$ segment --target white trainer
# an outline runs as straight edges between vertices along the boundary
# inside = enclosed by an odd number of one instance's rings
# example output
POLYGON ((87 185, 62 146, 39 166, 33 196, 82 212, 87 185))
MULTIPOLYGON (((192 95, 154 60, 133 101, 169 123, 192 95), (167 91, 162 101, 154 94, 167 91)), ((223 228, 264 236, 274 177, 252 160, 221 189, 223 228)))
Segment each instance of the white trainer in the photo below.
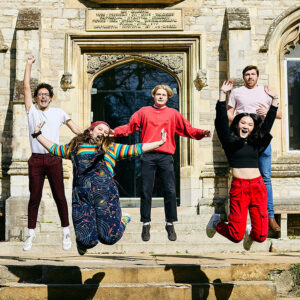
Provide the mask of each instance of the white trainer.
POLYGON ((252 240, 250 235, 251 231, 251 225, 247 225, 245 233, 243 242, 243 246, 245 250, 249 251, 253 243, 253 240, 252 240))
POLYGON ((209 238, 211 238, 215 235, 216 231, 216 227, 219 222, 221 221, 220 219, 220 215, 218 214, 213 214, 211 217, 209 222, 206 227, 206 233, 209 238))
POLYGON ((25 242, 23 248, 24 251, 28 251, 32 248, 32 244, 35 239, 36 235, 35 237, 35 232, 34 234, 28 235, 26 237, 25 242))
POLYGON ((68 250, 70 249, 72 244, 71 240, 70 233, 63 233, 63 235, 62 246, 63 250, 68 250))

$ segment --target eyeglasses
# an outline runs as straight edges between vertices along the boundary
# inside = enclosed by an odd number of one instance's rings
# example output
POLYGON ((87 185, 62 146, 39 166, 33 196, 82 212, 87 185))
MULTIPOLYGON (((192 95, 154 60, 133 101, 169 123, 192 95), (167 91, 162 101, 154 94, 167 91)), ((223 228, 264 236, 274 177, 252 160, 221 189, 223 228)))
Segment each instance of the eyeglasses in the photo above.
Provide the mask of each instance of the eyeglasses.
POLYGON ((51 95, 48 93, 38 93, 39 98, 40 97, 44 96, 48 97, 51 95))

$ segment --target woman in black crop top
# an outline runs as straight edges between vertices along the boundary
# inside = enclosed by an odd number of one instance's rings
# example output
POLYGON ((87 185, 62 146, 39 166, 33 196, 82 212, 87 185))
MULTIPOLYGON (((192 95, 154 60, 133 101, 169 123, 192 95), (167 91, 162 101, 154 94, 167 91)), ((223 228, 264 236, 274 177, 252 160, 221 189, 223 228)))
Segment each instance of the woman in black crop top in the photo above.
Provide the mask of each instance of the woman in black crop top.
POLYGON ((262 242, 267 238, 268 228, 267 193, 265 185, 260 173, 258 166, 258 160, 259 156, 266 148, 269 144, 272 138, 270 131, 275 119, 278 106, 278 98, 274 92, 267 88, 266 91, 272 99, 272 103, 264 121, 256 114, 243 113, 236 116, 230 126, 227 115, 226 102, 226 93, 232 89, 233 85, 232 81, 225 81, 222 86, 220 92, 220 99, 217 103, 215 125, 218 136, 232 170, 233 178, 230 191, 230 213, 228 217, 228 223, 222 222, 218 214, 214 214, 211 218, 206 228, 207 235, 212 238, 216 231, 230 240, 237 243, 241 241, 244 236, 244 248, 249 251, 253 241, 262 242), (251 224, 247 226, 247 215, 249 209, 251 224))

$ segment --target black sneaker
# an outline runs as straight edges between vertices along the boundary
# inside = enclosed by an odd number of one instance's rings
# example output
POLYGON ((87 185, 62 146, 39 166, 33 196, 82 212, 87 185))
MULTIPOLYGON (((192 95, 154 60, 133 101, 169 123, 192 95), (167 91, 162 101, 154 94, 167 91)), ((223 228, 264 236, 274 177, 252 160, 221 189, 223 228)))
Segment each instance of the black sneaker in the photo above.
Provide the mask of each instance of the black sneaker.
POLYGON ((168 234, 168 239, 171 241, 176 241, 177 237, 173 223, 172 225, 166 225, 166 227, 165 227, 168 234))
POLYGON ((143 225, 142 228, 142 232, 141 237, 144 242, 145 240, 145 242, 150 240, 150 224, 146 225, 143 225))
POLYGON ((79 255, 81 255, 81 256, 86 254, 87 250, 88 249, 82 248, 77 244, 77 250, 79 255))

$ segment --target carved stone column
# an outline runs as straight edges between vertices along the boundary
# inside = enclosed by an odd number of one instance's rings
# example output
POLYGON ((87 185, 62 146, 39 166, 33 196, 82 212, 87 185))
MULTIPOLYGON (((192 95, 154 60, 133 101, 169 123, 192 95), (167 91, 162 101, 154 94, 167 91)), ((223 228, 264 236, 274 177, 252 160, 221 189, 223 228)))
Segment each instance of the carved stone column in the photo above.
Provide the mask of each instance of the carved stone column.
POLYGON ((249 12, 247 8, 227 8, 226 12, 227 22, 227 29, 228 51, 228 78, 231 78, 234 82, 235 86, 239 86, 243 85, 242 72, 245 66, 253 64, 252 59, 251 31, 251 26, 250 21, 249 12))
MULTIPOLYGON (((6 201, 6 230, 5 234, 6 240, 22 239, 24 232, 24 227, 27 227, 27 208, 29 196, 28 179, 28 170, 27 161, 30 154, 28 131, 28 125, 24 105, 23 82, 25 62, 28 55, 33 55, 38 58, 40 44, 39 39, 40 16, 40 12, 37 8, 20 9, 16 25, 16 73, 13 103, 13 123, 12 134, 13 142, 12 163, 8 172, 10 176, 11 185, 10 196, 6 201)), ((39 67, 39 61, 36 62, 32 72, 32 85, 36 85, 38 81, 39 67)))

